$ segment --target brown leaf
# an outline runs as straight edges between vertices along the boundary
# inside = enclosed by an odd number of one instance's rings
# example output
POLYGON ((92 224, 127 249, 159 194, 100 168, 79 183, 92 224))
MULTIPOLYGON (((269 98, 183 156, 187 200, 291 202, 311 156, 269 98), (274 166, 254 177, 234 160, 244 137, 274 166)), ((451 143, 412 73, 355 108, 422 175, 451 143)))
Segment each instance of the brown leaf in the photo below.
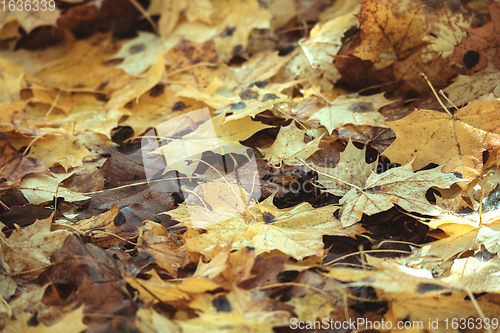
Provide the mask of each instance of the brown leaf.
POLYGON ((0 190, 4 190, 17 187, 24 176, 36 173, 43 173, 49 175, 51 175, 46 166, 41 160, 34 158, 28 158, 21 154, 12 146, 4 135, 0 133, 0 190))
POLYGON ((494 1, 489 5, 490 19, 486 24, 481 27, 473 29, 474 28, 466 29, 468 35, 463 38, 461 43, 456 46, 453 54, 448 57, 449 62, 454 62, 460 65, 470 74, 485 68, 489 62, 493 63, 498 69, 500 65, 500 3, 494 1))
POLYGON ((18 274, 27 271, 31 271, 29 276, 37 276, 40 272, 38 270, 50 264, 49 258, 53 253, 61 248, 65 239, 71 234, 68 231, 62 230, 51 231, 53 215, 49 217, 43 220, 38 220, 31 225, 22 229, 14 230, 9 238, 5 238, 4 234, 0 234, 1 244, 1 251, 3 258, 2 267, 12 274, 18 274))
POLYGON ((155 259, 156 263, 174 277, 176 277, 178 269, 182 266, 186 257, 186 252, 181 249, 179 240, 171 233, 161 225, 150 221, 146 221, 143 227, 140 227, 140 234, 138 251, 152 255, 155 259))

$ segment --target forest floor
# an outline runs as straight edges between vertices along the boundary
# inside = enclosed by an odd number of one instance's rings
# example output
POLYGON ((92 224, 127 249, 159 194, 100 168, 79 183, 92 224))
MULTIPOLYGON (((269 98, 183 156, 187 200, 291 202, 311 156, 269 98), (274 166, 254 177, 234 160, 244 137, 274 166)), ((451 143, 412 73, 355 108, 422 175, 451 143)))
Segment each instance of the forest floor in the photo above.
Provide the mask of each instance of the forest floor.
POLYGON ((31 1, 4 1, 0 29, 0 329, 4 332, 406 332, 497 332, 500 325, 500 186, 500 2, 483 0, 386 1, 314 0, 203 0, 181 1, 139 0, 31 1))

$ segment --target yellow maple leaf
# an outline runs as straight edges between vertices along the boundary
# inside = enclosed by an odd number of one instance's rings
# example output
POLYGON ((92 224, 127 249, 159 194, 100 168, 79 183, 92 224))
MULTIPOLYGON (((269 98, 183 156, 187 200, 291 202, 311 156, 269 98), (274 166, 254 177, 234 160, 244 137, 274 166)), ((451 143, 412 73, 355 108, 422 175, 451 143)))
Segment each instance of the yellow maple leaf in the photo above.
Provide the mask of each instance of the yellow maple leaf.
POLYGON ((441 188, 447 188, 461 179, 454 175, 442 173, 439 168, 413 173, 411 163, 401 167, 391 169, 381 174, 371 173, 363 186, 354 186, 341 198, 340 203, 345 205, 342 212, 341 221, 344 226, 350 226, 362 219, 362 214, 371 215, 389 209, 395 204, 407 210, 430 215, 437 215, 443 212, 441 208, 431 204, 425 197, 426 191, 433 186, 441 188))
POLYGON ((359 126, 365 125, 377 127, 387 127, 381 122, 385 119, 378 111, 380 108, 394 102, 385 98, 383 93, 369 96, 349 95, 344 95, 337 98, 327 106, 316 112, 309 120, 319 120, 321 124, 327 128, 330 134, 336 129, 338 129, 347 124, 351 124, 359 126))
POLYGON ((272 165, 279 166, 283 164, 294 165, 300 165, 302 164, 301 160, 305 160, 310 157, 313 153, 319 149, 318 147, 321 137, 315 139, 306 143, 304 140, 305 130, 298 129, 294 122, 288 126, 281 127, 277 137, 272 146, 268 148, 259 148, 260 151, 265 154, 264 159, 268 160, 272 165))
MULTIPOLYGON (((243 213, 221 222, 205 226, 206 233, 194 233, 185 235, 185 248, 190 251, 200 253, 210 258, 213 250, 217 244, 221 245, 232 244, 232 249, 239 249, 246 246, 250 246, 256 248, 256 255, 274 250, 278 250, 300 260, 307 256, 323 256, 323 245, 322 235, 339 235, 352 237, 363 229, 359 225, 351 228, 342 228, 340 222, 332 215, 339 207, 326 206, 314 209, 309 203, 302 203, 292 208, 278 209, 272 204, 272 196, 260 204, 251 206, 243 213), (271 223, 267 222, 272 215, 271 223), (264 214, 261 209, 265 209, 264 214)), ((172 219, 179 221, 185 226, 192 230, 193 226, 187 206, 183 204, 178 208, 168 212, 172 219)), ((215 206, 211 211, 206 211, 206 215, 215 214, 225 214, 215 206)))
POLYGON ((424 32, 424 22, 421 16, 420 9, 415 10, 403 16, 398 16, 394 15, 389 6, 380 3, 374 0, 363 0, 361 6, 360 13, 356 16, 360 22, 361 30, 361 43, 355 50, 354 55, 365 60, 372 60, 375 70, 383 69, 398 60, 403 59, 414 53, 428 43, 421 40, 424 32))
POLYGON ((396 132, 396 141, 383 153, 394 162, 405 164, 414 159, 413 166, 415 170, 422 168, 431 163, 444 165, 443 172, 458 171, 464 178, 471 179, 482 174, 483 165, 482 156, 484 151, 500 144, 500 101, 476 101, 460 109, 452 115, 442 112, 427 110, 417 110, 404 118, 393 122, 385 123, 396 132))

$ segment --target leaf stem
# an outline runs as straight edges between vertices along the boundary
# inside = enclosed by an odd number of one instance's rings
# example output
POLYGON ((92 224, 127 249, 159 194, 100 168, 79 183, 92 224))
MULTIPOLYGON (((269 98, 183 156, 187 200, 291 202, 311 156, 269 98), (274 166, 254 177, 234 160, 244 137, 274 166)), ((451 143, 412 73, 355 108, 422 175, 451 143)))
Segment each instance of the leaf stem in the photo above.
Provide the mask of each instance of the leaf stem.
POLYGON ((420 73, 420 74, 426 81, 436 98, 439 103, 444 110, 449 116, 453 117, 453 116, 450 112, 445 106, 439 97, 433 86, 430 82, 426 75, 424 73, 420 73))

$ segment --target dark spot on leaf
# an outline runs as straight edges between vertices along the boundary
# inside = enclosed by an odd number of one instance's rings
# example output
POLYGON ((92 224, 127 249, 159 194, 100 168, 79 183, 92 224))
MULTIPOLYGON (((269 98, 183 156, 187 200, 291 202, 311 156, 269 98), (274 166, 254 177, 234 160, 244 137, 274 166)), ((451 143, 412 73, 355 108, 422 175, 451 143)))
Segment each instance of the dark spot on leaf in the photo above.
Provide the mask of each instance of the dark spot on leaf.
POLYGON ((250 246, 246 246, 246 248, 250 251, 254 251, 255 249, 255 248, 250 246))
POLYGON ((243 102, 238 102, 240 103, 235 103, 231 104, 230 110, 240 110, 245 108, 246 106, 247 105, 243 102))
POLYGON ((172 108, 172 111, 181 111, 185 109, 186 107, 186 105, 181 101, 179 101, 175 103, 172 108))
POLYGON ((469 69, 473 68, 479 61, 480 57, 479 53, 475 51, 469 51, 464 55, 463 60, 464 63, 466 68, 469 69))
POLYGON ((279 97, 277 95, 270 93, 268 93, 264 95, 262 101, 264 102, 270 100, 278 99, 279 97))
POLYGON ((126 219, 123 213, 121 212, 119 212, 115 217, 113 223, 114 221, 114 225, 118 226, 122 225, 126 223, 126 219))
POLYGON ((357 102, 359 103, 352 104, 349 108, 350 111, 363 113, 364 112, 370 112, 375 111, 372 103, 364 102, 357 102))
POLYGON ((243 46, 241 45, 237 45, 233 48, 232 53, 232 55, 237 55, 242 53, 243 51, 243 46))
POLYGON ((439 285, 431 283, 420 283, 417 288, 417 292, 420 294, 424 294, 430 292, 439 291, 443 290, 443 287, 439 286, 439 285))
POLYGON ((221 37, 228 37, 232 36, 234 32, 237 29, 234 27, 228 27, 221 33, 221 37))
POLYGON ((109 81, 105 81, 103 82, 98 86, 97 90, 101 90, 105 88, 109 83, 109 81))
POLYGON ((259 95, 258 92, 254 91, 250 89, 243 89, 239 95, 241 99, 242 100, 246 100, 257 99, 259 95))
POLYGON ((212 300, 213 307, 214 306, 218 312, 230 312, 232 311, 232 307, 225 295, 221 295, 216 297, 212 300))
POLYGON ((249 87, 250 88, 254 86, 257 86, 258 88, 262 88, 266 86, 267 84, 267 80, 262 80, 264 81, 256 81, 250 84, 249 87))
POLYGON ((150 91, 150 96, 152 97, 156 97, 164 93, 165 85, 163 84, 157 84, 157 85, 153 87, 150 91))
POLYGON ((129 48, 129 54, 136 54, 145 50, 146 49, 146 45, 142 44, 136 44, 138 45, 134 45, 129 48))
POLYGON ((275 216, 272 214, 268 212, 265 212, 262 214, 264 222, 267 223, 271 223, 275 221, 275 216))
POLYGON ((460 173, 455 171, 454 173, 453 171, 454 176, 455 176, 460 179, 462 179, 462 174, 460 174, 460 173))

